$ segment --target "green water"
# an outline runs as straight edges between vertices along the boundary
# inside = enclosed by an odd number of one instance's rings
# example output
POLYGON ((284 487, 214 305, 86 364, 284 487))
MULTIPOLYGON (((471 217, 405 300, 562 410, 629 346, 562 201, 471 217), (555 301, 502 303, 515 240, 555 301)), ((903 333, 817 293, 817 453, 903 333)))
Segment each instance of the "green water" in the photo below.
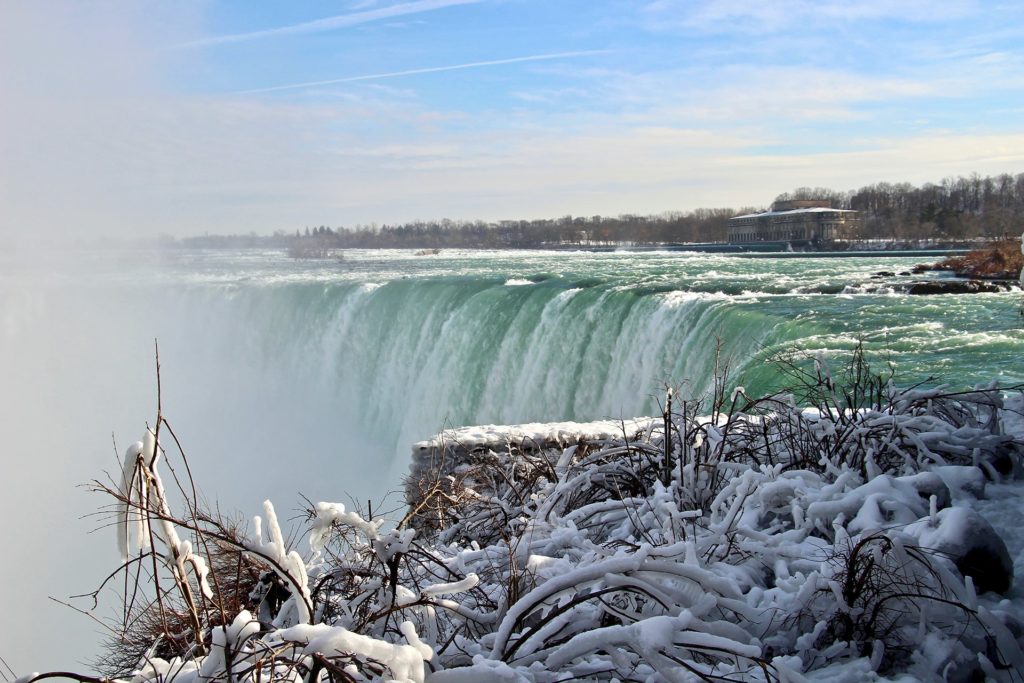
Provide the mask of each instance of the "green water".
POLYGON ((666 384, 700 395, 710 383, 719 343, 736 381, 753 394, 779 388, 778 370, 765 360, 794 349, 820 351, 838 363, 860 339, 877 365, 892 364, 905 383, 935 380, 963 387, 996 379, 1002 383, 1024 382, 1024 331, 1018 311, 1021 293, 917 297, 893 293, 908 277, 872 277, 880 271, 902 272, 930 258, 758 258, 682 253, 448 252, 427 256, 391 251, 348 252, 342 262, 295 262, 271 253, 184 254, 163 264, 154 277, 185 284, 183 308, 217 310, 221 322, 246 331, 246 345, 267 361, 292 367, 297 377, 314 376, 348 396, 356 418, 375 430, 390 432, 397 446, 425 436, 444 424, 501 423, 629 416, 650 412, 666 384))

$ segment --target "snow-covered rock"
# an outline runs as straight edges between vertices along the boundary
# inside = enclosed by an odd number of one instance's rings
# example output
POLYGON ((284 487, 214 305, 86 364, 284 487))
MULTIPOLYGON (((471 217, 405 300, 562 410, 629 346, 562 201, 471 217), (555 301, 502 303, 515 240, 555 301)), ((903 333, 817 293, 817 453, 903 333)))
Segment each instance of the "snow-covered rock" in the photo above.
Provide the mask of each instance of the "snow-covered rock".
POLYGON ((987 521, 976 511, 968 507, 954 507, 939 511, 934 517, 923 519, 907 527, 906 533, 916 538, 922 547, 936 551, 950 558, 963 576, 971 578, 978 592, 1006 593, 1013 584, 1014 567, 1005 542, 987 521))

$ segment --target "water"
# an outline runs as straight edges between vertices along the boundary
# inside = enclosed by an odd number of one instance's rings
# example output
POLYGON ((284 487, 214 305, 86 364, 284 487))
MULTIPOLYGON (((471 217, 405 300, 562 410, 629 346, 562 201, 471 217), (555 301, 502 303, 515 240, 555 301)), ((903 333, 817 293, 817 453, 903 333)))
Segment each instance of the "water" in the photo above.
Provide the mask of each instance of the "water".
POLYGON ((113 535, 101 518, 80 519, 103 501, 74 487, 117 468, 111 433, 120 450, 139 437, 155 411, 153 339, 160 339, 164 409, 182 440, 206 499, 252 515, 267 496, 289 517, 301 507, 300 492, 315 500, 377 499, 400 483, 410 444, 450 425, 628 417, 651 413, 667 384, 698 395, 712 380, 717 339, 737 381, 752 394, 779 388, 780 374, 766 359, 796 347, 840 358, 862 339, 874 363, 892 362, 902 382, 937 380, 957 385, 1024 382, 1024 334, 1019 317, 1020 293, 915 297, 893 294, 894 278, 872 279, 876 271, 905 271, 929 257, 800 259, 675 253, 449 252, 427 256, 391 251, 355 251, 339 262, 293 261, 276 252, 137 252, 51 255, 32 263, 0 256, 0 434, 6 475, 0 489, 5 585, 19 586, 7 610, 16 617, 31 618, 32 629, 2 618, 1 654, 19 671, 74 666, 95 648, 89 621, 45 599, 91 590, 117 560, 113 535), (64 661, 42 660, 36 637, 43 623, 51 634, 72 643, 64 661))

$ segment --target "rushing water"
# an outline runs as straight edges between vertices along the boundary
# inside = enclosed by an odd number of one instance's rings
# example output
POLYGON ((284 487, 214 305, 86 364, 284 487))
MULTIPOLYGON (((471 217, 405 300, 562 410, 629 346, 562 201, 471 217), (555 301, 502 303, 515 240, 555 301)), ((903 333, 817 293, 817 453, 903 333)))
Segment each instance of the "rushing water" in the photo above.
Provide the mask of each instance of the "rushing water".
MULTIPOLYGON (((4 340, 46 364, 41 389, 88 370, 113 394, 104 399, 118 412, 115 386, 131 396, 152 395, 151 340, 159 337, 164 354, 169 415, 196 412, 204 424, 226 415, 236 423, 217 425, 228 432, 265 426, 289 427, 280 416, 302 417, 292 430, 320 429, 372 452, 381 483, 393 485, 402 474, 407 446, 447 425, 625 417, 651 412, 665 385, 682 385, 688 393, 701 394, 713 376, 718 341, 738 383, 754 394, 779 387, 778 370, 765 360, 791 349, 812 349, 840 359, 860 338, 878 364, 892 363, 903 382, 937 379, 962 386, 995 379, 1004 383, 1024 381, 1024 367, 1017 359, 1024 342, 1018 311, 1020 294, 916 297, 892 293, 900 278, 872 277, 881 270, 901 272, 929 258, 758 258, 680 253, 450 252, 426 256, 394 251, 356 251, 339 261, 292 261, 275 252, 184 252, 101 255, 50 271, 6 269, 2 290, 4 340), (259 410, 249 416, 234 407, 259 410), (330 428, 345 425, 344 435, 330 428)), ((230 465, 260 454, 220 454, 230 465)), ((131 407, 143 416, 153 408, 151 400, 131 407)))
MULTIPOLYGON (((1024 381, 1020 293, 919 297, 894 293, 901 277, 871 277, 881 270, 902 272, 930 258, 748 258, 680 253, 448 252, 425 256, 393 251, 353 251, 341 261, 293 261, 276 252, 191 252, 83 254, 28 264, 6 258, 0 271, 0 356, 5 477, 1 503, 7 524, 0 541, 40 560, 11 564, 4 577, 27 585, 14 609, 38 609, 46 594, 63 595, 92 588, 116 558, 111 534, 83 535, 105 520, 74 521, 101 502, 71 488, 116 467, 110 432, 121 449, 139 436, 156 409, 152 339, 160 339, 164 410, 183 440, 206 497, 251 515, 264 497, 274 497, 280 509, 296 510, 299 491, 315 500, 377 497, 399 483, 410 443, 451 425, 628 417, 652 412, 667 383, 699 395, 713 378, 717 339, 737 381, 753 393, 779 388, 779 373, 766 359, 792 349, 817 350, 840 359, 860 338, 876 363, 892 362, 902 382, 936 379, 962 387, 996 379, 1005 384, 1024 381), (64 554, 98 556, 97 568, 70 573, 58 558, 64 554)), ((49 668, 62 662, 18 661, 22 667, 49 668)), ((56 623, 72 618, 66 611, 42 614, 56 623)), ((18 642, 23 636, 13 632, 0 641, 18 642)))

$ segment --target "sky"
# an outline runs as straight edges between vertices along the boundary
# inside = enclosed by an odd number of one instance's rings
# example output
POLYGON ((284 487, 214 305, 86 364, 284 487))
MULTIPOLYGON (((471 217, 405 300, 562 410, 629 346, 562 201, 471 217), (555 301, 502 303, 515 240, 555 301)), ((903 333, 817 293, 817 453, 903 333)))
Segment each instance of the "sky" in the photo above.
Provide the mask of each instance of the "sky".
POLYGON ((0 247, 26 240, 287 231, 310 225, 348 226, 443 218, 486 220, 764 206, 780 193, 805 185, 847 190, 880 181, 923 183, 958 175, 1024 172, 1024 6, 1017 0, 772 0, 311 0, 303 3, 185 2, 11 0, 0 4, 0 247))

